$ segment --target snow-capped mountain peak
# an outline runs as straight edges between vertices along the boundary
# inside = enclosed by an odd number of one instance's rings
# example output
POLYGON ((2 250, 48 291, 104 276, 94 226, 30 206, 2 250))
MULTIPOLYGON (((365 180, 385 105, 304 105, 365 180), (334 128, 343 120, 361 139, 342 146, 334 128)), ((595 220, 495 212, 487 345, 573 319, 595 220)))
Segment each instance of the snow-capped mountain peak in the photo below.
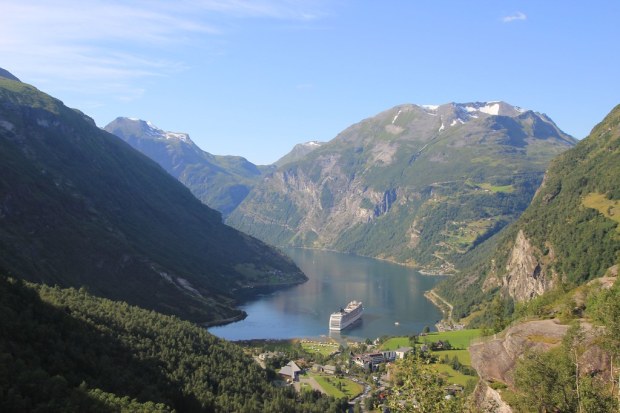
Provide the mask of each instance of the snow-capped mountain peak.
POLYGON ((117 118, 116 122, 129 129, 133 129, 139 131, 143 137, 149 137, 155 140, 163 139, 173 141, 181 141, 185 143, 192 143, 188 133, 186 133, 165 131, 155 125, 151 122, 136 118, 126 117, 128 118, 117 118))

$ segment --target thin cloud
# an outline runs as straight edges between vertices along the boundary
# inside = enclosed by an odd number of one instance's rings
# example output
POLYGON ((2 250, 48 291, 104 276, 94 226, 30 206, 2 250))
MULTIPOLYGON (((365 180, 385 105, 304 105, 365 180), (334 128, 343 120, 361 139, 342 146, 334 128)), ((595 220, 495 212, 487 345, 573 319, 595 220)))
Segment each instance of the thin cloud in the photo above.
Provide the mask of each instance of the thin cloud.
POLYGON ((510 23, 516 21, 522 20, 526 20, 527 19, 527 15, 522 12, 519 11, 511 15, 505 16, 502 18, 502 22, 506 23, 510 23))
POLYGON ((195 47, 218 53, 212 40, 224 36, 229 25, 226 19, 243 18, 262 18, 297 21, 305 21, 310 16, 317 16, 321 13, 304 2, 295 0, 181 0, 173 2, 165 0, 137 0, 129 2, 121 0, 57 0, 42 2, 35 0, 4 0, 0 17, 0 55, 4 56, 3 66, 27 82, 43 86, 53 84, 56 91, 62 90, 69 91, 80 90, 92 101, 98 95, 114 96, 123 101, 139 98, 144 92, 144 86, 135 83, 153 77, 174 75, 188 68, 186 63, 179 60, 179 48, 195 47))

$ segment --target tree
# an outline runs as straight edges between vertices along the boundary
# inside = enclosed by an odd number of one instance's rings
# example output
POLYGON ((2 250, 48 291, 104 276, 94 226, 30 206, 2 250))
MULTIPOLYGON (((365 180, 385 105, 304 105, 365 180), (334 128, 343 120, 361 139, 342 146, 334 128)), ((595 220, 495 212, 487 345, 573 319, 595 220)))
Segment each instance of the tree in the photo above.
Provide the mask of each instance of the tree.
POLYGON ((457 397, 446 399, 443 379, 427 365, 416 355, 412 355, 395 363, 395 375, 393 391, 388 400, 388 405, 392 412, 439 413, 466 412, 467 408, 461 398, 457 397))
POLYGON ((617 405, 601 379, 585 374, 579 370, 579 359, 584 350, 582 332, 578 324, 574 324, 566 334, 561 345, 546 352, 536 351, 529 351, 517 363, 515 374, 515 384, 518 391, 517 404, 518 411, 529 412, 533 411, 544 412, 605 412, 614 411, 617 405))

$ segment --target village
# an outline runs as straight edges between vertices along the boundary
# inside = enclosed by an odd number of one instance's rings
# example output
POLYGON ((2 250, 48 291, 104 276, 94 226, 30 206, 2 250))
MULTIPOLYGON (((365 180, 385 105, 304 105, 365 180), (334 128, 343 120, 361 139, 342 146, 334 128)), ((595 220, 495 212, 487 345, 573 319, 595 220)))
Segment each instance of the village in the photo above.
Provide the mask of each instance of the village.
POLYGON ((478 379, 471 365, 467 348, 471 342, 481 335, 479 330, 458 330, 441 332, 424 332, 418 335, 395 337, 383 337, 361 341, 349 340, 337 341, 328 337, 313 339, 271 340, 254 340, 239 342, 253 356, 255 361, 271 375, 275 386, 292 386, 297 392, 316 391, 338 398, 346 398, 353 411, 370 412, 382 412, 385 398, 390 394, 395 378, 394 372, 397 368, 399 361, 414 354, 421 357, 443 376, 445 383, 444 389, 446 397, 471 393, 478 379))

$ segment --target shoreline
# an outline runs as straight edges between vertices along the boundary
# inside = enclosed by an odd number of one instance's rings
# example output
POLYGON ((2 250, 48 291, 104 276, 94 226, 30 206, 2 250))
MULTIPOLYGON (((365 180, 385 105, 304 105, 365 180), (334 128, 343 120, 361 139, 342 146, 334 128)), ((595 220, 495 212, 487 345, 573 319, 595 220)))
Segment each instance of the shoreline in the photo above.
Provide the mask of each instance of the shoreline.
POLYGON ((429 290, 424 293, 424 296, 430 301, 438 308, 439 308, 443 315, 442 323, 447 323, 451 325, 455 323, 454 322, 452 316, 453 306, 447 301, 442 297, 437 294, 434 290, 429 290))
POLYGON ((297 246, 280 245, 280 246, 275 247, 282 250, 288 248, 305 250, 320 251, 330 252, 372 259, 388 262, 394 264, 408 268, 414 269, 424 276, 435 277, 440 276, 445 276, 447 277, 455 275, 455 273, 446 273, 438 269, 424 269, 414 264, 400 262, 392 259, 376 257, 358 254, 349 252, 345 252, 333 249, 320 248, 297 246))

